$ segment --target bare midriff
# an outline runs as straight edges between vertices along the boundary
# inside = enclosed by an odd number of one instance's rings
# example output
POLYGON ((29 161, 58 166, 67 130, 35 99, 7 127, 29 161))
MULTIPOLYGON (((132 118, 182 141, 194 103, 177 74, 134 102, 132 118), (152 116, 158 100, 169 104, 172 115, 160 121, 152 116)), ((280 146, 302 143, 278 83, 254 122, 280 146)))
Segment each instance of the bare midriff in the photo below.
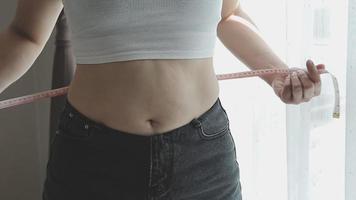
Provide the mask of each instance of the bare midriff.
POLYGON ((162 134, 182 126, 190 122, 193 118, 197 118, 214 104, 219 95, 219 86, 213 66, 213 57, 208 58, 182 59, 155 59, 122 61, 102 64, 78 64, 76 68, 75 74, 68 91, 68 101, 80 112, 90 119, 116 130, 123 131, 131 134, 146 135, 162 134))

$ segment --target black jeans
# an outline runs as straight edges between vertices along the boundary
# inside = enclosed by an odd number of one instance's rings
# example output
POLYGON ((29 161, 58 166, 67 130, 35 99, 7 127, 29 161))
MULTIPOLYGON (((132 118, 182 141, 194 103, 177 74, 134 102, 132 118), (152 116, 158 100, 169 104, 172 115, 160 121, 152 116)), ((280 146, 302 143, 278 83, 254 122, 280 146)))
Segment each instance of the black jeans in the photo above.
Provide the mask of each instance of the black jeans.
POLYGON ((47 166, 47 173, 43 191, 43 200, 242 200, 241 191, 239 165, 236 159, 236 153, 235 144, 229 128, 229 120, 226 112, 218 98, 211 108, 198 117, 188 123, 168 132, 148 136, 133 134, 111 128, 90 119, 82 114, 71 105, 68 99, 62 112, 55 138, 50 146, 50 154, 47 166))

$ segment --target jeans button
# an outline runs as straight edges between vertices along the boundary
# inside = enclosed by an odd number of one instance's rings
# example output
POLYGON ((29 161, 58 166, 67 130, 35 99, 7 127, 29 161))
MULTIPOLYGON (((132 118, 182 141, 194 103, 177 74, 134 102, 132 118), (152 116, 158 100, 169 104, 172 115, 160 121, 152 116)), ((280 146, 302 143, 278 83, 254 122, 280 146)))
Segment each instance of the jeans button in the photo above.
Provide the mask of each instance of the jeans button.
POLYGON ((191 122, 193 126, 197 128, 201 126, 201 122, 195 118, 191 121, 191 122))

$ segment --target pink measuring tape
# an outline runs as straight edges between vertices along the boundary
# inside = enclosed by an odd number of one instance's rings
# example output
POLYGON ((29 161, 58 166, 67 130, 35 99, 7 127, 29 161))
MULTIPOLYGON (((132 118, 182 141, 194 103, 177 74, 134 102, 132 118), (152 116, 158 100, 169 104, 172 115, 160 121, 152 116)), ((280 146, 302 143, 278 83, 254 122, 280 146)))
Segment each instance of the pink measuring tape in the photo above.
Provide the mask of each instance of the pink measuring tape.
MULTIPOLYGON (((1 101, 0 102, 0 109, 2 109, 23 104, 30 103, 40 99, 59 96, 66 94, 68 91, 69 86, 51 90, 49 90, 33 94, 1 101)), ((217 77, 218 80, 222 80, 242 78, 272 74, 286 74, 290 73, 290 69, 263 69, 261 70, 257 70, 241 72, 225 74, 218 74, 217 77)), ((340 97, 337 78, 327 71, 328 70, 322 69, 323 70, 318 69, 318 72, 321 74, 327 73, 331 75, 333 81, 335 98, 334 104, 333 117, 338 119, 340 115, 340 97)))

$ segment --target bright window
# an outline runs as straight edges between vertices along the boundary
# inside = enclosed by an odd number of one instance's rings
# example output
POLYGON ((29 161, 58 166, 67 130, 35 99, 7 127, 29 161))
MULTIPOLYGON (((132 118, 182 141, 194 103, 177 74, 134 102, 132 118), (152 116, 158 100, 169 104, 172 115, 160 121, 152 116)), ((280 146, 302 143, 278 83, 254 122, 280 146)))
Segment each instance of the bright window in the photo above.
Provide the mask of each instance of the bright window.
MULTIPOLYGON (((244 199, 253 200, 271 199, 276 200, 326 200, 345 199, 345 127, 347 44, 347 35, 348 13, 347 0, 272 0, 268 1, 250 0, 242 0, 241 4, 257 25, 264 38, 278 55, 291 67, 305 67, 305 62, 309 57, 317 63, 324 63, 327 69, 338 78, 341 97, 341 119, 332 119, 333 97, 332 81, 328 75, 322 75, 322 94, 310 102, 299 105, 286 105, 275 96, 273 90, 260 78, 237 79, 220 81, 220 96, 229 116, 231 129, 236 145, 244 199)), ((214 60, 217 74, 249 70, 221 44, 218 39, 214 60)))

